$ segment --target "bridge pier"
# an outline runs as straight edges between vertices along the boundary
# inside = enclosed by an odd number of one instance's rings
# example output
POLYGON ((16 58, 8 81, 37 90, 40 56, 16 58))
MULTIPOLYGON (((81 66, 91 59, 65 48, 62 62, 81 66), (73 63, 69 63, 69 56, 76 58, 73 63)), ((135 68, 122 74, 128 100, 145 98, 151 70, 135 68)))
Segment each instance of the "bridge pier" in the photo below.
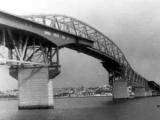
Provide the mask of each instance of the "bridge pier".
POLYGON ((134 94, 135 92, 135 97, 143 97, 152 96, 152 90, 148 89, 150 90, 148 90, 147 91, 145 87, 139 87, 135 88, 134 94))
POLYGON ((153 96, 153 90, 150 89, 146 90, 146 91, 145 95, 148 96, 153 96))
POLYGON ((30 67, 26 66, 24 67, 12 68, 12 71, 17 71, 18 78, 19 96, 19 109, 50 109, 54 108, 53 93, 53 89, 51 77, 52 79, 58 72, 56 68, 54 67, 30 67))
POLYGON ((146 95, 146 91, 144 87, 138 87, 134 88, 135 90, 134 91, 135 97, 145 97, 146 95))
POLYGON ((128 88, 127 83, 127 81, 115 80, 114 79, 113 85, 113 89, 112 93, 113 95, 113 99, 124 99, 129 98, 128 88))

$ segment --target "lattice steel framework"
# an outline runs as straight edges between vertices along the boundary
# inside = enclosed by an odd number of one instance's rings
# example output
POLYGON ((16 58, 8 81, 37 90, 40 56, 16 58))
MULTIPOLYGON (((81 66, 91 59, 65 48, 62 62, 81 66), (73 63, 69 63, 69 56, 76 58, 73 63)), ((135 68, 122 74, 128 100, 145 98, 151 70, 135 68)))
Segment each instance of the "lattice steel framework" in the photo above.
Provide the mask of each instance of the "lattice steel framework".
POLYGON ((94 46, 92 47, 106 54, 113 59, 117 61, 125 66, 129 66, 129 65, 125 57, 122 52, 113 41, 112 41, 106 36, 99 31, 83 22, 78 20, 77 19, 66 16, 58 15, 33 15, 29 16, 25 16, 25 18, 26 18, 33 21, 43 24, 58 30, 62 31, 78 36, 82 38, 87 38, 85 39, 93 40, 94 42, 94 46))
POLYGON ((50 66, 59 66, 59 62, 58 49, 55 45, 51 44, 45 44, 43 41, 43 39, 41 39, 30 34, 21 32, 6 28, 2 28, 4 29, 0 30, 0 50, 1 48, 0 57, 1 64, 2 64, 4 60, 4 63, 13 63, 10 65, 21 65, 25 64, 29 65, 50 66), (5 53, 3 52, 2 54, 2 50, 3 50, 6 49, 5 53))
MULTIPOLYGON (((103 34, 99 31, 87 24, 77 19, 63 15, 31 15, 27 16, 22 16, 32 21, 37 22, 41 24, 45 25, 58 30, 62 31, 81 37, 82 39, 85 38, 94 41, 93 49, 94 47, 94 49, 106 54, 107 56, 116 61, 124 68, 124 77, 131 83, 138 83, 144 86, 147 80, 143 77, 134 71, 125 57, 123 53, 118 47, 110 38, 103 34)), ((59 37, 62 37, 60 34, 59 37)))

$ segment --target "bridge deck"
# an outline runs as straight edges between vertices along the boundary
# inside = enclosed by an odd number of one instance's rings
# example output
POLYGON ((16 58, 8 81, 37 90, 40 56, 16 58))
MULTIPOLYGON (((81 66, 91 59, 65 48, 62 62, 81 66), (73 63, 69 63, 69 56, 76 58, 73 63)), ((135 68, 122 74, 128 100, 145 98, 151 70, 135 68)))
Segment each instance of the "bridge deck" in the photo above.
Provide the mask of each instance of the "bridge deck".
MULTIPOLYGON (((106 36, 97 30, 85 23, 73 18, 65 16, 59 16, 61 15, 56 16, 52 15, 44 16, 31 16, 25 17, 31 19, 29 20, 23 18, 0 11, 0 27, 2 30, 5 29, 11 29, 14 31, 20 31, 25 33, 27 32, 33 35, 38 36, 44 39, 43 41, 48 41, 48 44, 54 44, 55 46, 62 47, 66 46, 67 47, 78 50, 85 53, 97 58, 100 59, 105 62, 110 61, 110 63, 113 63, 112 66, 118 66, 119 69, 116 68, 126 80, 135 83, 135 81, 139 84, 143 86, 145 86, 148 81, 148 80, 143 77, 133 70, 131 66, 129 64, 121 50, 119 49, 117 45, 106 36), (41 23, 37 23, 36 18, 37 20, 37 18, 42 21, 41 23), (49 20, 49 24, 47 24, 48 22, 49 20), (32 20, 34 21, 29 21, 32 20)), ((152 84, 153 87, 156 84, 152 84)))

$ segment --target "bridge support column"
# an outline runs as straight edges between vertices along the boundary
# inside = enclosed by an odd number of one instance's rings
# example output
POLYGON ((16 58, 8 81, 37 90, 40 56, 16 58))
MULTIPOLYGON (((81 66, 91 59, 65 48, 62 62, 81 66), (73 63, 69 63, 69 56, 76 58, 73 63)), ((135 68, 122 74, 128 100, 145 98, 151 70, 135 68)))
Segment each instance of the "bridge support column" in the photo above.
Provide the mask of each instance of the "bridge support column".
POLYGON ((151 89, 147 90, 146 91, 145 95, 148 96, 153 96, 153 90, 149 90, 151 89))
POLYGON ((18 70, 18 74, 19 90, 19 109, 41 109, 46 108, 46 109, 55 107, 54 106, 53 97, 53 93, 52 80, 49 79, 49 71, 48 67, 39 67, 35 68, 31 67, 32 68, 21 68, 18 70))
POLYGON ((52 81, 50 78, 53 78, 57 73, 56 68, 46 67, 19 67, 21 68, 17 68, 18 79, 19 95, 19 109, 47 109, 54 108, 53 94, 53 90, 52 81))
POLYGON ((113 90, 112 95, 113 93, 113 99, 118 99, 129 98, 128 88, 127 83, 126 81, 121 81, 115 80, 113 84, 113 90))
POLYGON ((146 95, 146 91, 144 87, 140 88, 142 87, 137 88, 139 87, 135 88, 135 97, 145 97, 146 95))

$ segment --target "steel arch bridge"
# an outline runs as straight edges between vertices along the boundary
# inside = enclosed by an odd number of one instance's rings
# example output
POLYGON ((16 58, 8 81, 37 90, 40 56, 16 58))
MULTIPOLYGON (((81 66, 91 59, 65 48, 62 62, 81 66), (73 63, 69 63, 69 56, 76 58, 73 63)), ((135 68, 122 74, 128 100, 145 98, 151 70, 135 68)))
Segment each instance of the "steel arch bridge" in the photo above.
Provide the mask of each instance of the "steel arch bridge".
MULTIPOLYGON (((27 64, 35 66, 35 65, 48 66, 56 66, 57 73, 56 75, 60 72, 59 67, 60 67, 59 62, 59 56, 58 52, 61 47, 67 47, 84 53, 99 59, 101 60, 104 67, 109 73, 109 80, 111 85, 113 85, 113 81, 117 80, 121 81, 127 81, 128 85, 136 87, 149 88, 160 90, 160 86, 153 82, 152 83, 142 76, 135 71, 131 66, 123 53, 115 43, 108 37, 99 31, 87 24, 81 21, 74 18, 63 15, 39 15, 19 16, 13 15, 0 11, 0 37, 1 39, 0 44, 6 47, 9 51, 9 59, 7 59, 1 55, 0 61, 5 61, 11 63, 11 66, 17 65, 20 66, 27 64)), ((55 77, 53 74, 51 77, 55 77)))
MULTIPOLYGON (((131 84, 133 85, 137 83, 138 82, 137 86, 138 85, 141 86, 146 86, 147 84, 147 79, 146 79, 135 71, 130 65, 125 56, 118 46, 108 37, 102 33, 98 30, 87 24, 75 18, 64 15, 31 15, 27 16, 22 16, 25 18, 38 23, 45 25, 57 30, 66 32, 73 35, 80 37, 82 39, 86 39, 90 40, 94 42, 92 47, 86 47, 88 48, 84 51, 88 51, 90 50, 96 52, 100 53, 98 54, 103 54, 105 55, 120 65, 121 71, 117 71, 106 68, 108 67, 108 64, 105 64, 106 61, 104 59, 103 66, 111 73, 111 77, 114 74, 116 76, 120 74, 121 77, 126 80, 131 84)), ((73 46, 67 46, 69 47, 73 49, 73 46)), ((61 36, 60 36, 58 37, 63 37, 61 36)), ((75 50, 77 47, 76 45, 76 47, 75 50)))

